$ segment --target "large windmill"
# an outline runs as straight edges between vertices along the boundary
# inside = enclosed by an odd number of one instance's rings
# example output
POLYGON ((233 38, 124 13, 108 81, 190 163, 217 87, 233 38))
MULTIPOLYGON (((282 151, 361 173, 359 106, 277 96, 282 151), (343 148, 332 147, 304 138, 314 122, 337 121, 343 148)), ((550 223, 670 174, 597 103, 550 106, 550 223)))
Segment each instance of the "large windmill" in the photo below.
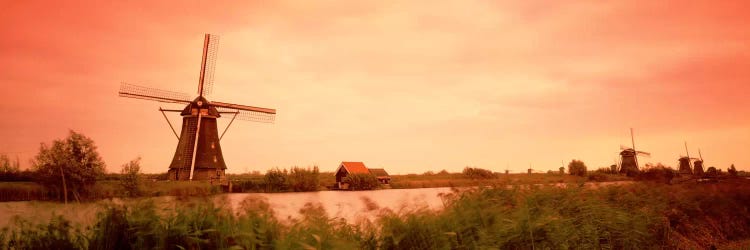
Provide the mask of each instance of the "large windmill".
POLYGON ((224 180, 226 167, 221 150, 220 141, 226 131, 235 119, 270 123, 274 121, 276 110, 207 100, 206 96, 210 94, 212 89, 219 37, 214 35, 205 34, 197 96, 194 100, 187 94, 122 83, 119 92, 119 96, 139 99, 151 100, 161 102, 182 104, 186 105, 184 109, 174 110, 159 108, 173 132, 179 141, 172 161, 169 167, 168 175, 170 180, 224 180), (165 112, 179 112, 183 118, 181 131, 178 135, 164 113, 165 112), (232 118, 222 133, 218 134, 217 119, 223 114, 230 114, 232 118))
POLYGON ((646 156, 650 156, 650 153, 636 150, 634 142, 633 130, 631 127, 631 137, 632 147, 628 147, 621 145, 620 148, 621 152, 619 153, 621 157, 620 166, 620 173, 624 173, 630 176, 638 172, 639 168, 637 158, 639 155, 646 156))

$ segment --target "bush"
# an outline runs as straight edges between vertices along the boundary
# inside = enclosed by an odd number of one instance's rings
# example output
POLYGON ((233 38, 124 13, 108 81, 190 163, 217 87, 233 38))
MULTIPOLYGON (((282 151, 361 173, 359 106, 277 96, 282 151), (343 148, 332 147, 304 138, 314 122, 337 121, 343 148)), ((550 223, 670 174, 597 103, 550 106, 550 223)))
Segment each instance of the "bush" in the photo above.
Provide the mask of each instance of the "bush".
POLYGON ((317 191, 319 186, 319 170, 317 166, 313 166, 315 167, 306 169, 297 167, 293 167, 289 173, 287 178, 288 184, 292 191, 296 192, 311 191, 317 191))
POLYGON ((287 186, 286 173, 278 169, 274 169, 268 170, 264 177, 265 187, 266 192, 280 192, 285 191, 289 188, 287 186))
POLYGON ((666 167, 661 164, 657 164, 656 166, 646 168, 642 171, 636 176, 636 180, 645 181, 653 181, 665 183, 669 184, 675 175, 675 171, 670 168, 666 167))
POLYGON ((122 166, 121 171, 120 183, 125 192, 125 195, 133 197, 140 196, 142 193, 140 186, 141 185, 140 170, 140 162, 141 158, 139 157, 122 166))
POLYGON ((606 173, 598 172, 600 171, 596 171, 593 173, 588 175, 588 179, 592 181, 601 182, 608 181, 609 179, 608 175, 606 173))
POLYGON ((580 177, 586 176, 587 172, 587 168, 585 164, 582 161, 578 160, 573 160, 569 163, 568 168, 568 173, 571 175, 582 176, 580 177))
POLYGON ((480 168, 465 167, 462 172, 466 177, 473 179, 493 179, 498 177, 492 172, 492 171, 480 168))
POLYGON ((379 183, 378 178, 371 174, 351 174, 344 178, 344 182, 349 183, 349 190, 371 190, 375 189, 379 187, 379 183))
POLYGON ((731 168, 728 168, 727 172, 728 172, 730 176, 735 176, 739 175, 737 174, 738 172, 735 167, 733 163, 730 167, 731 168))

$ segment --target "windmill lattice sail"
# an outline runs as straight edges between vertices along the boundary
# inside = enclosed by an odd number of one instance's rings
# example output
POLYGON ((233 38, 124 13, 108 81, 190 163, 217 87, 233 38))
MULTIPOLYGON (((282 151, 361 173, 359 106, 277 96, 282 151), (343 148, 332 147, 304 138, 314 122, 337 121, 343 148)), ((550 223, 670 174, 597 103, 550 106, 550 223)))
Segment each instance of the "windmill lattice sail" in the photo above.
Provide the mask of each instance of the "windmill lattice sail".
POLYGON ((188 94, 172 91, 163 90, 154 88, 141 86, 122 82, 118 94, 119 96, 124 97, 156 101, 170 103, 179 103, 181 104, 188 103, 192 100, 188 94))
MULTIPOLYGON (((232 113, 234 118, 242 120, 270 123, 274 121, 276 113, 275 109, 264 108, 223 102, 210 102, 204 97, 212 92, 214 77, 214 70, 217 58, 219 36, 205 34, 198 88, 198 97, 192 98, 187 94, 124 83, 120 87, 119 96, 124 97, 156 101, 169 103, 186 104, 185 109, 177 110, 183 118, 178 144, 167 174, 171 180, 218 180, 220 184, 225 181, 225 171, 227 167, 223 157, 220 142, 221 137, 217 127, 217 119, 221 117, 223 113, 232 113)), ((161 109, 159 111, 174 111, 161 109)))

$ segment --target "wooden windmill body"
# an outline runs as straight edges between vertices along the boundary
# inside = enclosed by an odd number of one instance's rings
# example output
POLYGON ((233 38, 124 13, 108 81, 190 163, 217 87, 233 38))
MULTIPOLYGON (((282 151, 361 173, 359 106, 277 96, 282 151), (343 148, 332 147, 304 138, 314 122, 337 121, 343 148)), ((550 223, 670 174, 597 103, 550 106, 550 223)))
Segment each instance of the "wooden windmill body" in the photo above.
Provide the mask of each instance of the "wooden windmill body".
POLYGON ((178 140, 178 144, 168 171, 168 179, 173 180, 224 180, 227 167, 223 157, 220 141, 226 131, 235 119, 263 122, 273 122, 276 113, 275 109, 262 108, 228 103, 207 101, 206 97, 211 91, 213 83, 213 72, 216 60, 218 45, 218 36, 207 34, 205 36, 198 90, 198 97, 192 98, 186 94, 122 83, 119 93, 120 96, 125 97, 150 100, 169 103, 186 104, 184 109, 158 109, 161 111, 178 140), (179 136, 164 112, 179 112, 182 117, 181 131, 179 136), (217 118, 221 118, 223 114, 228 114, 233 117, 221 135, 218 130, 217 118))
POLYGON ((703 160, 702 155, 699 148, 698 150, 699 154, 699 158, 690 157, 690 156, 686 141, 685 144, 686 156, 682 156, 678 159, 679 163, 679 172, 682 174, 690 174, 701 175, 704 173, 703 164, 703 160))
POLYGON ((636 158, 640 155, 645 156, 650 156, 650 153, 636 150, 635 147, 633 132, 633 130, 631 127, 631 137, 632 147, 620 146, 621 151, 619 154, 621 159, 620 162, 620 173, 625 175, 631 176, 635 174, 639 171, 638 158, 636 158))

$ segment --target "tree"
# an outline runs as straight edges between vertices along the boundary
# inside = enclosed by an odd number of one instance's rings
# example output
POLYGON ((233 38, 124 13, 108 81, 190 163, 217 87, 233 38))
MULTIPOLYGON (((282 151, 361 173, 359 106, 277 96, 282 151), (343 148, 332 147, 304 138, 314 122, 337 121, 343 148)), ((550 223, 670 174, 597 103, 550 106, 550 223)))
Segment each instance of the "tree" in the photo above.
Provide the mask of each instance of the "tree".
POLYGON ((4 174, 17 173, 20 171, 20 162, 17 158, 16 161, 11 161, 10 157, 4 154, 0 155, 0 173, 4 174))
POLYGON ((319 187, 319 170, 318 166, 306 169, 294 166, 290 171, 287 180, 292 190, 296 192, 311 191, 317 191, 319 187))
POLYGON ((371 190, 379 187, 379 182, 376 176, 369 174, 351 174, 344 178, 344 182, 349 183, 349 190, 371 190))
POLYGON ((731 168, 728 168, 727 172, 732 176, 737 176, 737 171, 733 163, 730 167, 731 168))
POLYGON ((266 186, 266 192, 276 192, 285 191, 288 189, 286 185, 287 181, 287 174, 277 168, 278 169, 274 169, 268 170, 264 177, 264 181, 266 186))
POLYGON ((466 177, 473 179, 493 179, 498 177, 491 171, 486 169, 479 168, 465 167, 462 172, 466 177))
POLYGON ((53 141, 51 148, 42 143, 39 152, 33 160, 32 165, 37 178, 37 182, 51 189, 63 194, 65 202, 67 202, 68 193, 72 193, 76 199, 80 200, 79 196, 87 195, 91 187, 95 184, 97 177, 104 175, 105 164, 102 160, 98 152, 93 140, 83 135, 71 130, 67 138, 53 141))
POLYGON ((708 176, 714 176, 714 177, 719 175, 720 172, 715 167, 711 166, 712 167, 709 167, 705 173, 708 176))
POLYGON ((141 158, 139 157, 121 166, 121 172, 122 176, 120 180, 120 183, 124 190, 127 196, 133 196, 131 197, 139 196, 142 192, 140 188, 141 179, 140 176, 140 162, 141 158))
POLYGON ((583 161, 577 160, 573 160, 569 163, 568 167, 568 171, 570 175, 585 176, 587 172, 587 168, 583 161))
POLYGON ((20 170, 20 161, 17 157, 15 161, 11 161, 10 157, 4 154, 0 154, 0 181, 23 181, 23 177, 20 170))

